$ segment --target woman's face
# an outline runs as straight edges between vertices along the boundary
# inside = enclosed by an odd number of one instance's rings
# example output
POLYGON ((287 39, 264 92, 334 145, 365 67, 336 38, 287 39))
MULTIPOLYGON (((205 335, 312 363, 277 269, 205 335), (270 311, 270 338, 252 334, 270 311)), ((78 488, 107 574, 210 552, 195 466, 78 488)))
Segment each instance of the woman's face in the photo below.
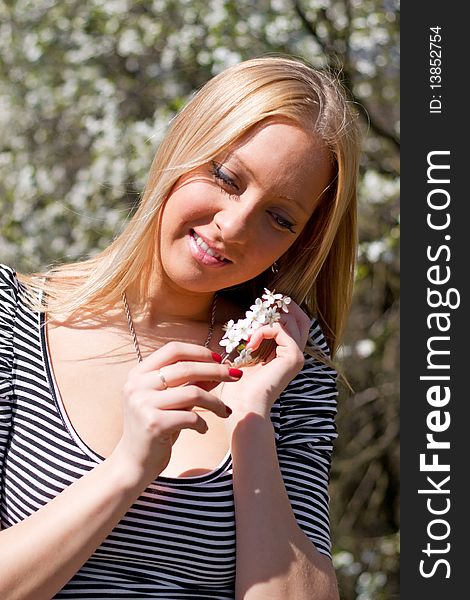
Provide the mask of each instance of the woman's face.
POLYGON ((320 139, 285 121, 271 120, 244 137, 232 148, 212 161, 186 174, 175 185, 164 206, 161 221, 160 254, 164 280, 175 290, 179 288, 191 292, 208 292, 235 285, 253 278, 268 268, 293 244, 314 211, 322 192, 327 186, 331 177, 331 160, 324 144, 320 139))

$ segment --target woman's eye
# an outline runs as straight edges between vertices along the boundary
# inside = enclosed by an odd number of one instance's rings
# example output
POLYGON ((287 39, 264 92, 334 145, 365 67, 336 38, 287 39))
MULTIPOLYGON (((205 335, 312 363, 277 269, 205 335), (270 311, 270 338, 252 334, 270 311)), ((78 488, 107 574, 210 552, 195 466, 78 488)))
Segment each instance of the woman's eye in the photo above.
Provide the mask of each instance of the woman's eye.
POLYGON ((292 233, 296 233, 294 229, 294 224, 283 217, 273 212, 269 213, 274 220, 277 225, 284 229, 288 230, 292 233))
MULTIPOLYGON (((223 168, 223 166, 215 161, 211 161, 211 167, 210 171, 214 178, 222 184, 221 188, 226 192, 225 188, 230 188, 234 197, 233 191, 238 192, 241 190, 234 180, 223 168)), ((271 217, 279 228, 288 230, 292 233, 296 233, 294 229, 295 224, 275 212, 268 211, 271 217)))
POLYGON ((222 165, 214 161, 211 161, 211 172, 214 177, 226 186, 227 186, 237 191, 240 189, 231 176, 223 170, 222 165))

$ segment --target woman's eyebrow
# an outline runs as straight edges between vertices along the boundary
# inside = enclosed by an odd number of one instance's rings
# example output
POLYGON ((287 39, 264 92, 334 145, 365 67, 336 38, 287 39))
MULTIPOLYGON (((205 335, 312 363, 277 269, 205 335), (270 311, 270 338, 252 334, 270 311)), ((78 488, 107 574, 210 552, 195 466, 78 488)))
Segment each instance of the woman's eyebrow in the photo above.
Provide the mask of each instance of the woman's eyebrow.
MULTIPOLYGON (((225 160, 233 159, 241 165, 241 167, 247 171, 258 185, 260 185, 259 181, 254 173, 244 161, 238 156, 236 151, 234 151, 226 156, 225 160)), ((293 197, 282 194, 276 194, 276 198, 289 201, 297 206, 302 213, 307 214, 306 210, 302 203, 301 203, 293 197)))

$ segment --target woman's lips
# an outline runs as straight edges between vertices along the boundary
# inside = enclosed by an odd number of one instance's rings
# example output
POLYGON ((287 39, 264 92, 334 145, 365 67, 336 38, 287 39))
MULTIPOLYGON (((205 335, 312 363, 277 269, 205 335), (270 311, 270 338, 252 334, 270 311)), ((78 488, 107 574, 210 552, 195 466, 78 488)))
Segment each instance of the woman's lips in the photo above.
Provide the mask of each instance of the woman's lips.
POLYGON ((192 229, 189 233, 189 245, 191 253, 197 261, 207 266, 215 266, 220 267, 230 263, 230 260, 224 258, 211 249, 203 239, 192 229))

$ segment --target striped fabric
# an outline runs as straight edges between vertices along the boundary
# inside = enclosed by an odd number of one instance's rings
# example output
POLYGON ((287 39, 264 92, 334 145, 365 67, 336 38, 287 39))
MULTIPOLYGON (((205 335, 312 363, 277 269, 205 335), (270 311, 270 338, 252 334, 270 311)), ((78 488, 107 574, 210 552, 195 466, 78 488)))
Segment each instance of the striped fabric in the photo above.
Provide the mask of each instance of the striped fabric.
MULTIPOLYGON (((54 598, 157 598, 166 600, 195 599, 233 599, 236 555, 231 458, 229 454, 215 470, 202 476, 174 478, 160 476, 146 489, 107 538, 80 570, 54 598)), ((43 317, 30 311, 25 303, 25 290, 9 267, 0 267, 0 520, 3 529, 14 525, 38 509, 103 460, 79 438, 68 419, 54 383, 44 336, 43 317)), ((328 486, 332 443, 336 435, 334 421, 336 402, 335 371, 308 356, 304 367, 271 409, 280 466, 297 522, 321 553, 330 555, 328 504, 328 486)), ((326 352, 326 343, 318 325, 315 321, 312 326, 312 336, 317 346, 326 352)))

